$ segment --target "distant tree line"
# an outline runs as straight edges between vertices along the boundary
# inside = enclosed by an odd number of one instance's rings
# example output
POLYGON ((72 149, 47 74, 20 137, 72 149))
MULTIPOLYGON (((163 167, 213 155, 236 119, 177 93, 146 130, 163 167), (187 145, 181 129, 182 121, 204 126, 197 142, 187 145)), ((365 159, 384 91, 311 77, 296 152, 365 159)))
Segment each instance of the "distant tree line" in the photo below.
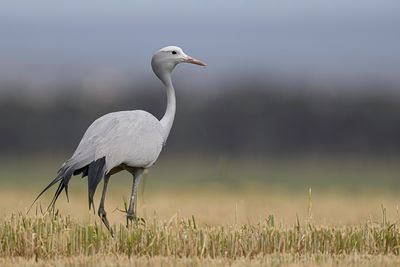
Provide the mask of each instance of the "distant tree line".
MULTIPOLYGON (((400 96, 398 92, 380 88, 353 90, 348 90, 344 87, 327 90, 309 87, 304 84, 294 85, 290 88, 274 83, 246 82, 222 85, 214 90, 193 89, 189 91, 177 90, 177 114, 172 132, 168 141, 168 153, 175 154, 220 154, 241 157, 273 155, 280 156, 303 154, 342 154, 395 155, 400 153, 400 96)), ((148 87, 143 90, 132 90, 128 88, 111 101, 100 101, 95 97, 81 97, 79 87, 63 89, 64 94, 56 98, 33 103, 22 96, 4 97, 0 100, 0 146, 1 156, 27 154, 72 153, 85 130, 94 119, 108 112, 130 109, 145 109, 161 118, 165 107, 165 96, 162 90, 148 87)))

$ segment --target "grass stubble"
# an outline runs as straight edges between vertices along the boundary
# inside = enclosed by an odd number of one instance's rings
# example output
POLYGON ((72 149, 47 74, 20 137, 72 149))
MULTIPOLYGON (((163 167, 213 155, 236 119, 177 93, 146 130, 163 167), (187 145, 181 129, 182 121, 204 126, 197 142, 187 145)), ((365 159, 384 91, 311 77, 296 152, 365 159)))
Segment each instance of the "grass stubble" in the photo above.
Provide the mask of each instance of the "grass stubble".
POLYGON ((185 266, 337 266, 395 266, 400 264, 400 233, 398 224, 388 222, 385 208, 382 207, 382 222, 367 221, 359 225, 335 226, 314 225, 312 217, 311 200, 309 206, 309 218, 301 224, 298 219, 291 227, 276 223, 276 219, 271 215, 257 223, 222 225, 198 225, 194 217, 188 218, 173 217, 169 220, 162 220, 155 218, 146 222, 139 222, 127 227, 121 224, 115 225, 116 237, 112 238, 104 226, 96 221, 91 223, 83 223, 70 216, 63 216, 57 212, 27 216, 23 213, 12 214, 0 219, 0 266, 22 265, 27 266, 185 266))

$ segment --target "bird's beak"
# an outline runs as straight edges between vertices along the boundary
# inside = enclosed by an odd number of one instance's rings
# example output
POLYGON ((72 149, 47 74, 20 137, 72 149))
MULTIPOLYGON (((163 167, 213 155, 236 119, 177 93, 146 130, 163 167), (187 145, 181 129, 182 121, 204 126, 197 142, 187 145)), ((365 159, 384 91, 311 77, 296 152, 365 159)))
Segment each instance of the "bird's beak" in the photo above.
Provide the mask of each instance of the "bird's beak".
POLYGON ((188 55, 185 59, 185 62, 188 63, 194 64, 202 66, 206 66, 207 65, 203 62, 197 59, 195 59, 189 56, 188 55))

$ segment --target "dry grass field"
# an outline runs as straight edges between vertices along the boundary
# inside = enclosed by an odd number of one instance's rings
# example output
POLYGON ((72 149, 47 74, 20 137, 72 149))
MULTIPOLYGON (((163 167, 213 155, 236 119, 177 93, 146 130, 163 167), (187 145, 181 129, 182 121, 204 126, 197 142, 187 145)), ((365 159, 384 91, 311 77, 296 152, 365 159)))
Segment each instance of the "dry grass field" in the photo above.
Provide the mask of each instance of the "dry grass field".
POLYGON ((45 208, 52 195, 47 193, 27 216, 25 212, 38 192, 51 178, 58 166, 49 160, 43 168, 42 159, 28 161, 22 169, 17 161, 2 161, 0 175, 0 266, 243 266, 398 266, 400 262, 400 216, 398 208, 400 195, 396 193, 397 177, 400 171, 396 160, 337 162, 321 161, 245 163, 222 160, 217 165, 188 161, 179 168, 170 162, 157 166, 146 176, 139 195, 138 214, 146 221, 126 228, 123 208, 130 191, 131 178, 125 174, 115 175, 110 183, 110 189, 106 204, 109 217, 117 232, 115 239, 111 238, 96 216, 88 210, 86 181, 76 177, 71 183, 69 204, 63 195, 57 204, 58 214, 43 214, 40 207, 45 208))

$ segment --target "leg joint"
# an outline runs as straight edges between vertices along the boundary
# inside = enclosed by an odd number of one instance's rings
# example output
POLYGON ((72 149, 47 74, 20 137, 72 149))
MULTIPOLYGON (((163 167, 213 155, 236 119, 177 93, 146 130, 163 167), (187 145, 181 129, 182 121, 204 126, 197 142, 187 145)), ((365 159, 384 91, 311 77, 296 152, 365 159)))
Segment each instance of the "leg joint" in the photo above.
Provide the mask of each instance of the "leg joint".
POLYGON ((99 207, 98 212, 98 216, 101 218, 106 217, 106 212, 104 208, 103 207, 99 207))

